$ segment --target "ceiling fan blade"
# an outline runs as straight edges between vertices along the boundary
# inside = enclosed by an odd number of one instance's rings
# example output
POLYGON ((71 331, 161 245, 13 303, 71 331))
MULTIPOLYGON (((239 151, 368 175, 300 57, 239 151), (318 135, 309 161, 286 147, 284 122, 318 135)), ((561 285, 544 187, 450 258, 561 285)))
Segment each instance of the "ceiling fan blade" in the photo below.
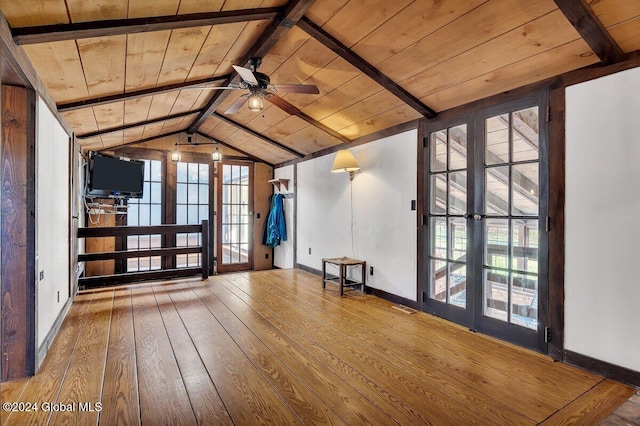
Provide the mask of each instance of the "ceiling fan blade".
POLYGON ((259 84, 252 71, 249 69, 242 67, 234 65, 231 65, 234 69, 240 76, 243 80, 252 85, 255 86, 259 85, 259 84))
POLYGON ((314 85, 294 84, 277 84, 273 86, 276 91, 284 93, 293 93, 314 94, 320 94, 318 87, 314 85))
POLYGON ((225 112, 225 114, 233 114, 238 112, 248 99, 248 95, 243 95, 237 99, 225 112))
POLYGON ((282 98, 276 95, 271 95, 266 98, 268 101, 282 110, 291 115, 298 115, 302 114, 302 111, 282 98))

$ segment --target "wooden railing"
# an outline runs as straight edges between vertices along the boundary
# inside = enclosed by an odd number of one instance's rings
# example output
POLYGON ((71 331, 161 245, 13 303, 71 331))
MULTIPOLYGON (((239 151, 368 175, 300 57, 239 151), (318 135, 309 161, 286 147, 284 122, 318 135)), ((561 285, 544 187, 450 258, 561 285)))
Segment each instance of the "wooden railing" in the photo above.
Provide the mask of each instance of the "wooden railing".
POLYGON ((79 278, 78 284, 80 289, 94 288, 137 281, 155 280, 190 276, 200 274, 204 280, 208 278, 209 268, 209 261, 208 240, 209 232, 208 221, 204 219, 200 225, 167 225, 145 226, 126 226, 83 228, 78 228, 78 238, 121 237, 140 235, 174 235, 180 233, 201 233, 201 245, 188 247, 167 247, 148 249, 93 253, 83 253, 78 256, 78 261, 83 262, 107 260, 121 260, 131 258, 154 256, 172 256, 183 254, 201 253, 201 266, 171 269, 165 269, 137 272, 128 272, 117 274, 86 277, 79 278))

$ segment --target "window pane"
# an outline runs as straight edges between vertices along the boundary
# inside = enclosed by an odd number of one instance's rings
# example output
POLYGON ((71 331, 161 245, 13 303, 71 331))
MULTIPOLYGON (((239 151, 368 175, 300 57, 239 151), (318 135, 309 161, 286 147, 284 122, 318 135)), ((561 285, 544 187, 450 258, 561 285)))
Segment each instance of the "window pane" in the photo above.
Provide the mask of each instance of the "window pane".
POLYGON ((161 205, 159 204, 155 204, 151 205, 151 220, 150 224, 153 225, 158 225, 162 224, 161 211, 161 205))
POLYGON ((223 243, 230 243, 231 241, 231 226, 229 225, 223 225, 222 228, 222 233, 221 238, 223 243))
POLYGON ((223 244, 222 247, 222 263, 227 264, 229 264, 231 260, 231 245, 229 244, 223 244))
POLYGON ((161 235, 152 235, 151 234, 150 239, 151 248, 161 248, 162 246, 162 239, 161 235))
POLYGON ((234 263, 240 263, 240 245, 238 244, 232 244, 232 257, 231 262, 234 263))
POLYGON ((538 321, 538 283, 537 276, 518 274, 513 274, 512 278, 511 295, 511 322, 518 325, 533 329, 537 329, 538 321))
POLYGON ((512 166, 512 192, 513 202, 512 215, 523 215, 538 216, 539 181, 538 176, 538 163, 519 164, 512 166))
POLYGON ((509 176, 509 166, 486 168, 485 171, 485 182, 486 186, 485 191, 485 211, 487 215, 492 215, 507 216, 509 213, 509 192, 508 188, 509 176))
POLYGON ((223 205, 222 208, 222 223, 230 223, 231 217, 231 206, 229 205, 223 205))
POLYGON ((457 214, 461 215, 466 213, 467 209, 467 174, 465 170, 464 172, 453 172, 449 174, 449 214, 457 214))
POLYGON ((130 204, 128 205, 127 214, 127 225, 130 226, 137 226, 138 224, 138 216, 139 212, 138 205, 136 204, 130 204))
POLYGON ((223 165, 223 171, 222 175, 224 184, 230 184, 232 180, 232 174, 231 176, 232 170, 232 166, 228 165, 223 165))
POLYGON ((515 112, 512 114, 513 160, 514 162, 530 160, 535 160, 539 158, 539 148, 538 135, 539 131, 538 112, 538 106, 515 112))
POLYGON ((188 209, 187 224, 197 224, 199 223, 198 218, 198 206, 196 205, 188 205, 188 209))
POLYGON ((142 226, 146 226, 150 225, 150 205, 148 204, 140 204, 139 207, 140 214, 139 217, 139 224, 142 226))
POLYGON ((138 236, 127 236, 127 250, 136 250, 139 248, 138 245, 138 236))
POLYGON ((488 266, 508 269, 509 237, 509 219, 485 219, 485 241, 484 264, 488 266))
POLYGON ((202 184, 207 184, 208 186, 209 180, 209 165, 207 164, 200 164, 198 165, 199 171, 199 182, 202 184))
POLYGON ((244 205, 240 206, 240 222, 243 223, 249 223, 249 216, 248 209, 248 205, 244 205))
POLYGON ((430 175, 430 213, 435 214, 444 214, 446 211, 446 187, 447 183, 446 180, 447 174, 439 174, 435 175, 430 175))
POLYGON ((502 320, 503 321, 507 321, 508 317, 507 311, 508 293, 508 276, 506 272, 489 269, 485 269, 483 288, 484 300, 484 304, 483 311, 484 315, 502 320))
POLYGON ((230 203, 231 201, 231 186, 229 185, 223 185, 222 190, 222 203, 230 203))
POLYGON ((449 170, 467 169, 467 134, 466 125, 463 125, 455 127, 449 129, 449 170))
POLYGON ((202 204, 208 204, 209 194, 209 185, 205 184, 200 184, 199 187, 199 203, 202 204))
POLYGON ((449 262, 449 303, 459 307, 466 308, 466 282, 467 280, 466 265, 457 263, 449 262))
POLYGON ((446 164, 447 134, 446 130, 442 130, 437 132, 431 133, 430 138, 430 172, 446 171, 446 164))
POLYGON ((181 162, 180 161, 177 165, 177 182, 186 183, 187 181, 187 163, 181 162))
POLYGON ((430 277, 430 282, 429 297, 442 302, 446 302, 446 275, 447 277, 446 263, 445 261, 437 260, 431 260, 430 277))
POLYGON ((150 181, 150 177, 151 173, 150 169, 151 169, 150 161, 148 160, 143 160, 144 164, 144 180, 146 181, 150 181))
POLYGON ((162 165, 161 161, 154 160, 152 161, 151 162, 151 174, 150 178, 151 181, 160 182, 162 181, 162 165))
POLYGON ((231 174, 232 183, 237 184, 240 182, 240 166, 232 165, 234 166, 231 166, 232 169, 231 174))
POLYGON ((151 183, 151 203, 155 203, 159 204, 162 202, 161 185, 159 182, 155 182, 151 183))
POLYGON ((188 166, 188 182, 191 183, 197 183, 199 180, 199 175, 198 164, 196 163, 189 163, 188 166))
POLYGON ((176 206, 176 224, 181 225, 186 225, 187 223, 187 206, 185 205, 180 205, 176 206))
POLYGON ((209 210, 208 205, 200 205, 199 208, 199 216, 198 223, 201 223, 203 219, 204 220, 209 220, 209 210))
POLYGON ((240 201, 241 204, 248 204, 249 202, 249 187, 247 186, 241 186, 240 188, 240 192, 241 196, 240 201))
POLYGON ((150 182, 144 182, 143 187, 143 195, 139 202, 140 203, 149 203, 150 201, 150 182))
POLYGON ((188 183, 188 191, 187 202, 190 204, 197 204, 198 202, 198 186, 199 185, 190 183, 189 185, 188 183))
POLYGON ((248 263, 248 244, 241 244, 239 247, 240 255, 239 262, 242 263, 248 263))
POLYGON ((507 114, 497 116, 486 119, 485 123, 486 127, 486 139, 485 164, 489 165, 493 164, 506 163, 509 161, 509 115, 507 114))
POLYGON ((249 167, 247 166, 240 166, 241 170, 241 183, 244 185, 248 185, 249 169, 249 167))
POLYGON ((248 243, 249 241, 249 226, 247 225, 240 225, 240 242, 243 243, 248 243))
POLYGON ((178 183, 176 189, 176 202, 179 204, 186 204, 187 202, 187 185, 183 183, 178 183))
POLYGON ((452 260, 459 260, 466 261, 467 232, 466 219, 462 218, 449 218, 450 253, 448 257, 452 260))
POLYGON ((177 234, 176 235, 176 246, 180 247, 184 247, 187 246, 187 234, 181 233, 177 234))
POLYGON ((447 228, 446 218, 442 217, 430 217, 430 241, 431 239, 430 248, 431 246, 430 255, 432 256, 442 258, 446 258, 447 252, 447 228))
POLYGON ((511 268, 516 270, 529 272, 538 273, 538 220, 520 220, 514 219, 512 223, 512 261, 511 268))

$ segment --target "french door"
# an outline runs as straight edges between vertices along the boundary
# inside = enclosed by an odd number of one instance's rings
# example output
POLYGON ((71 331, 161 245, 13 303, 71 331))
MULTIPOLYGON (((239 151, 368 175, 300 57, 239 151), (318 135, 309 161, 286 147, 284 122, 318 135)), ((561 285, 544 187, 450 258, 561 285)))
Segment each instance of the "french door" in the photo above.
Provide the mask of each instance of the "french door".
POLYGON ((253 226, 253 208, 252 204, 253 196, 253 168, 250 163, 229 161, 223 161, 218 167, 217 226, 217 245, 218 273, 252 269, 253 238, 252 234, 253 226))
POLYGON ((421 255, 424 275, 421 279, 423 290, 423 310, 451 320, 475 330, 533 349, 546 353, 545 332, 548 297, 548 261, 547 238, 548 182, 547 129, 545 114, 547 101, 544 94, 509 104, 480 111, 453 121, 426 124, 424 157, 425 219, 423 234, 424 251, 421 255))

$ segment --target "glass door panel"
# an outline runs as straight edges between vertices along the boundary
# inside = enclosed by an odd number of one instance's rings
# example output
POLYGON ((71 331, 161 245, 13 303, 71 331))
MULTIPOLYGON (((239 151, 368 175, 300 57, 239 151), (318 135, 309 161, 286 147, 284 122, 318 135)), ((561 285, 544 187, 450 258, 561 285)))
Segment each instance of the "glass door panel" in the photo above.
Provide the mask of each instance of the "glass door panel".
POLYGON ((225 162, 220 165, 221 170, 219 182, 219 210, 221 214, 218 221, 219 231, 218 252, 218 272, 225 272, 251 269, 252 238, 251 229, 252 168, 245 163, 235 162, 225 162))

